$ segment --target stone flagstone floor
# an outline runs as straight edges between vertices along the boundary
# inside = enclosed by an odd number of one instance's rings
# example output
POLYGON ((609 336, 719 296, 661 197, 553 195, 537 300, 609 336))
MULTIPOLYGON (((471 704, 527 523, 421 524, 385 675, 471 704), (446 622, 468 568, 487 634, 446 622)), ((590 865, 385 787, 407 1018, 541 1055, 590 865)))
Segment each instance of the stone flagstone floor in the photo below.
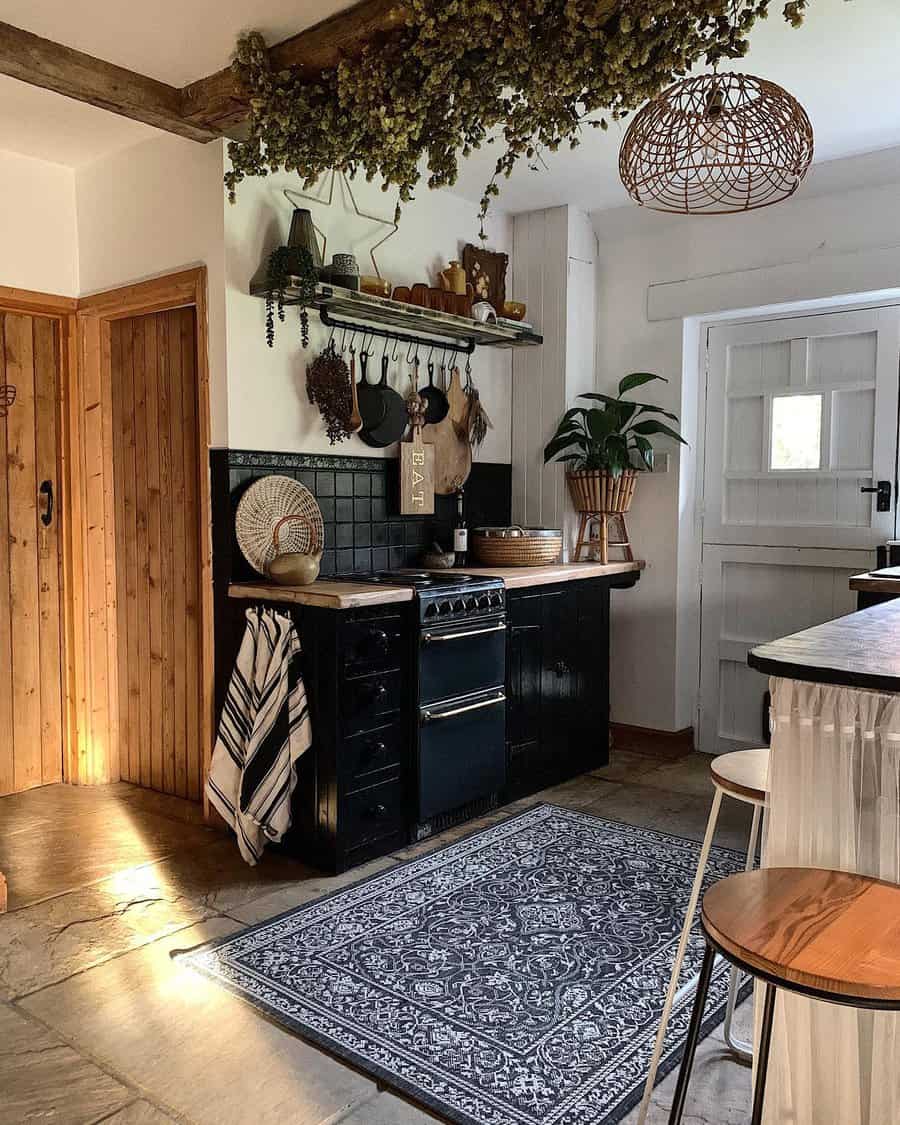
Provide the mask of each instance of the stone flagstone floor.
MULTIPOLYGON (((614 753, 612 764, 439 837, 334 879, 272 854, 256 870, 246 867, 230 840, 203 825, 197 807, 123 784, 94 788, 51 786, 0 799, 0 868, 9 879, 9 913, 0 917, 0 1125, 52 1121, 54 1125, 162 1125, 171 1121, 212 1125, 426 1125, 436 1118, 377 1087, 374 1081, 273 1025, 226 991, 173 963, 168 954, 265 919, 542 800, 700 840, 709 808, 708 759, 695 754, 674 762, 625 752, 614 753)), ((690 1125, 739 1125, 749 1117, 750 1071, 725 1054, 719 1029, 699 1047, 686 1118, 690 1125)), ((748 808, 725 800, 717 843, 744 849, 749 825, 748 808)), ((656 1090, 650 1124, 664 1123, 674 1087, 674 1074, 656 1090)), ((750 1004, 741 1006, 738 1022, 749 1025, 750 1004)))

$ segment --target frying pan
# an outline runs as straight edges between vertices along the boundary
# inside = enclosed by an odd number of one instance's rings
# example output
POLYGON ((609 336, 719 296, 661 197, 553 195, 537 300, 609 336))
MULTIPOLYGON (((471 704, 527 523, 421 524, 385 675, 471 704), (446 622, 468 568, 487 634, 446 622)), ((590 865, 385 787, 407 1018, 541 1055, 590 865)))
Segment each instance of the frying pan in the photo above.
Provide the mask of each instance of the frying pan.
POLYGON ((401 439, 405 433, 408 423, 408 415, 406 405, 400 394, 388 385, 387 379, 389 360, 386 352, 382 357, 380 382, 371 388, 379 394, 385 410, 383 419, 373 427, 365 426, 358 435, 367 445, 380 448, 393 444, 401 439))
POLYGON ((358 407, 362 420, 362 427, 361 436, 369 429, 373 429, 384 421, 385 415, 385 404, 382 398, 380 386, 369 383, 367 376, 368 353, 362 350, 359 355, 360 365, 360 377, 357 386, 357 393, 358 407))
POLYGON ((434 365, 430 360, 427 366, 428 372, 428 384, 419 391, 420 396, 426 403, 425 424, 434 424, 441 421, 446 415, 449 409, 449 404, 445 394, 442 390, 434 385, 434 365))

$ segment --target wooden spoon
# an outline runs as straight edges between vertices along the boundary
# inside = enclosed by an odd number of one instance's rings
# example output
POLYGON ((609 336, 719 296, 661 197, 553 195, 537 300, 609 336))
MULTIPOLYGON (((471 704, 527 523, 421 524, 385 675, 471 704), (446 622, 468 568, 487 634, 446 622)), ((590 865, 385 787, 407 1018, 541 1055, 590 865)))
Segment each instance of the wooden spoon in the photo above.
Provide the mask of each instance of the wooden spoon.
POLYGON ((355 378, 355 355, 351 349, 350 366, 350 380, 352 404, 352 408, 350 416, 348 420, 348 429, 353 433, 357 433, 362 429, 363 423, 362 417, 359 410, 356 379, 355 378))

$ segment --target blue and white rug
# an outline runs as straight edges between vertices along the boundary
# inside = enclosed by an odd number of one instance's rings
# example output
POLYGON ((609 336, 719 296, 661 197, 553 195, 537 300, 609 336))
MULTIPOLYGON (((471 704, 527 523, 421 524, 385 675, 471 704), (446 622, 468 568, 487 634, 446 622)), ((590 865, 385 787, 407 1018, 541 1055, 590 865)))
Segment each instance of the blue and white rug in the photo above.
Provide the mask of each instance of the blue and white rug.
MULTIPOLYGON (((695 842, 549 805, 543 805, 188 955, 188 962, 291 1029, 447 1119, 465 1125, 613 1125, 639 1101, 699 851, 695 842)), ((690 1016, 691 994, 674 1010, 661 1074, 677 1063, 690 1016)), ((719 961, 711 989, 706 1032, 723 1017, 729 970, 719 961)), ((709 863, 710 882, 741 868, 740 854, 714 848, 709 863)), ((699 932, 690 947, 684 973, 697 972, 703 952, 699 932)))

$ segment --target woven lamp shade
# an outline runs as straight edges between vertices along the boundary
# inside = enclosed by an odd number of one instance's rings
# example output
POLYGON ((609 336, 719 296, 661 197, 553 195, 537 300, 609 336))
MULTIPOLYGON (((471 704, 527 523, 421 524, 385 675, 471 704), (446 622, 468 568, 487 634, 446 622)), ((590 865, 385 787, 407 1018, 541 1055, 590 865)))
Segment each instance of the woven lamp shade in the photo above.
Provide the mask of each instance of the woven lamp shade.
POLYGON ((650 209, 685 214, 721 214, 751 210, 774 204, 793 195, 813 160, 813 130, 805 110, 791 94, 775 83, 746 74, 707 74, 681 80, 644 106, 630 124, 619 153, 620 178, 633 199, 650 209))

